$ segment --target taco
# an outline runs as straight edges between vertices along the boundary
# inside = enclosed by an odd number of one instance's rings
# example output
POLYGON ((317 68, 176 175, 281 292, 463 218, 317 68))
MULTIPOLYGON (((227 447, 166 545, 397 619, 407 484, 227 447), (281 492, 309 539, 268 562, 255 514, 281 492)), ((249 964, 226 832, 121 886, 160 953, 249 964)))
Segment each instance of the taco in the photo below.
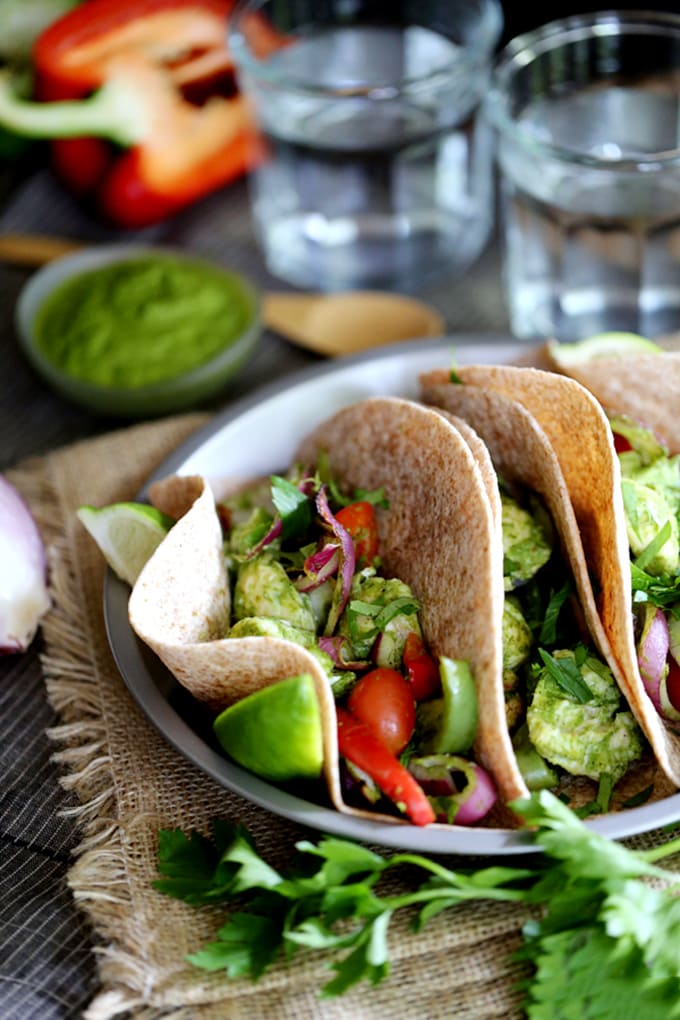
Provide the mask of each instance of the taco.
POLYGON ((680 454, 680 351, 662 351, 650 354, 627 354, 617 357, 599 357, 579 362, 565 362, 557 357, 558 344, 548 344, 545 351, 550 369, 564 373, 579 382, 593 394, 609 415, 628 415, 642 426, 655 433, 671 455, 680 454))
MULTIPOLYGON (((626 698, 652 748, 659 767, 674 787, 680 786, 680 739, 676 714, 680 701, 676 692, 676 705, 667 697, 679 662, 676 622, 680 600, 680 561, 677 557, 677 523, 680 505, 680 459, 670 456, 654 435, 626 416, 616 415, 609 418, 595 397, 574 379, 537 369, 482 365, 462 367, 458 373, 465 387, 470 384, 510 397, 523 405, 548 436, 565 479, 580 532, 604 634, 610 649, 608 659, 626 698), (670 543, 662 542, 657 557, 651 556, 663 527, 669 531, 670 543), (651 663, 648 658, 658 639, 651 663), (631 559, 644 558, 631 566, 631 559)), ((616 403, 621 412, 640 411, 639 403, 616 403)), ((666 403, 666 391, 658 378, 659 403, 666 403)), ((672 435, 679 441, 677 422, 672 435)), ((668 355, 657 355, 657 365, 668 355)))
MULTIPOLYGON (((129 615, 132 627, 190 692, 217 714, 261 689, 297 674, 312 675, 323 722, 324 774, 330 800, 339 811, 397 821, 425 822, 467 824, 488 815, 498 794, 501 803, 527 793, 504 724, 500 632, 502 625, 501 540, 481 471, 461 433, 438 412, 398 398, 372 398, 342 409, 304 440, 286 476, 259 482, 217 504, 208 483, 146 564, 130 596, 129 615), (366 679, 376 672, 400 679, 414 691, 427 675, 432 683, 417 700, 416 723, 407 746, 391 755, 402 772, 380 777, 354 749, 367 735, 353 725, 366 679), (395 789, 405 772, 418 786, 431 814, 409 810, 409 796, 395 789), (460 719, 448 712, 456 691, 467 690, 467 704, 460 719), (360 506, 372 512, 356 527, 360 506)), ((178 507, 197 485, 178 479, 178 507)), ((169 479, 157 492, 168 506, 174 483, 169 479)))
POLYGON ((507 723, 520 766, 529 784, 560 788, 574 804, 599 812, 608 809, 610 792, 614 786, 613 807, 620 807, 647 785, 655 765, 621 682, 620 671, 598 611, 574 509, 561 467, 548 435, 520 401, 478 384, 473 372, 461 368, 454 383, 448 371, 430 372, 419 379, 422 402, 456 415, 472 427, 485 444, 491 456, 501 493, 504 558, 503 572, 506 597, 503 636, 504 681, 508 702, 507 723))

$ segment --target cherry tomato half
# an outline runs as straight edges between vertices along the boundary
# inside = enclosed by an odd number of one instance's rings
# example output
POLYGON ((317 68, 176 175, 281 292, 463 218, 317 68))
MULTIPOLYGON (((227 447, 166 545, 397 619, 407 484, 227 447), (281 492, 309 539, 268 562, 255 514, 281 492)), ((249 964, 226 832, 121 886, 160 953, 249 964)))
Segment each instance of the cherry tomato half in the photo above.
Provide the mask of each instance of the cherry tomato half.
POLYGON ((379 544, 377 524, 374 506, 365 500, 349 504, 335 514, 336 519, 350 535, 354 543, 357 560, 361 562, 362 566, 371 565, 378 554, 379 544))
POLYGON ((398 755, 407 745, 414 731, 416 718, 415 703, 410 686, 401 673, 386 667, 380 667, 364 675, 352 690, 349 696, 347 706, 352 715, 366 724, 393 754, 398 755))
POLYGON ((418 633, 410 632, 406 639, 403 655, 403 664, 407 673, 407 680, 411 688, 412 695, 417 702, 433 697, 441 692, 442 686, 437 662, 426 650, 423 640, 418 633))

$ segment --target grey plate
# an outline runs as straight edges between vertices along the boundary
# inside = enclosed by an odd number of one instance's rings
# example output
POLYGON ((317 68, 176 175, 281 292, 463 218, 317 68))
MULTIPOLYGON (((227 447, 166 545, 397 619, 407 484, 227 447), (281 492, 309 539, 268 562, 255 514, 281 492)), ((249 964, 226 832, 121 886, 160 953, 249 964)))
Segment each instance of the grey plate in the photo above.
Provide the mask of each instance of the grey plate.
MULTIPOLYGON (((227 409, 175 451, 156 471, 146 484, 172 473, 205 475, 219 492, 220 478, 262 475, 281 470, 292 461, 299 438, 340 407, 372 395, 416 396, 418 372, 454 363, 500 363, 518 356, 523 347, 495 337, 473 338, 459 336, 425 341, 411 341, 353 357, 324 362, 266 388, 227 409)), ((191 761, 225 787, 272 812, 321 831, 370 843, 425 853, 477 855, 521 854, 536 850, 522 833, 505 829, 452 827, 433 829, 369 821, 342 815, 327 805, 267 783, 236 766, 221 754, 212 736, 210 715, 190 696, 135 635, 129 625, 127 611, 129 589, 109 572, 104 589, 104 612, 109 640, 118 668, 137 703, 166 739, 191 761)), ((628 836, 680 820, 680 794, 659 802, 589 821, 587 826, 614 839, 628 836)), ((137 497, 145 499, 146 487, 137 497)))

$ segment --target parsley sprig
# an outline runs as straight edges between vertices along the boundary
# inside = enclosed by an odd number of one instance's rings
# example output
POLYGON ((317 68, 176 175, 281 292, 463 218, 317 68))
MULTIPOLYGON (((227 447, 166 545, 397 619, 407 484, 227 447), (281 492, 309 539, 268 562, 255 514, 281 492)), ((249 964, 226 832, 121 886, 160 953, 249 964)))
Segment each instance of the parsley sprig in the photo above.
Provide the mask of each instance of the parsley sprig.
POLYGON ((542 908, 541 916, 525 923, 519 957, 533 966, 532 977, 525 983, 525 1009, 528 1020, 603 1020, 680 1019, 680 874, 657 866, 658 859, 680 852, 680 838, 648 851, 634 851, 587 828, 568 807, 546 790, 511 805, 545 853, 532 868, 495 866, 458 872, 419 854, 399 853, 387 858, 351 841, 330 837, 297 843, 301 864, 281 874, 261 858, 246 828, 216 820, 211 841, 195 831, 161 830, 159 844, 160 879, 153 884, 159 891, 192 904, 237 900, 239 906, 218 932, 216 940, 188 958, 195 966, 212 971, 224 969, 230 977, 258 978, 280 956, 287 958, 300 949, 333 951, 333 978, 323 987, 324 996, 338 995, 365 978, 376 985, 390 974, 388 931, 395 912, 408 908, 413 912, 413 929, 418 932, 435 914, 467 900, 487 899, 522 902, 542 908), (421 885, 401 894, 381 896, 377 885, 386 871, 405 865, 426 875, 421 885))

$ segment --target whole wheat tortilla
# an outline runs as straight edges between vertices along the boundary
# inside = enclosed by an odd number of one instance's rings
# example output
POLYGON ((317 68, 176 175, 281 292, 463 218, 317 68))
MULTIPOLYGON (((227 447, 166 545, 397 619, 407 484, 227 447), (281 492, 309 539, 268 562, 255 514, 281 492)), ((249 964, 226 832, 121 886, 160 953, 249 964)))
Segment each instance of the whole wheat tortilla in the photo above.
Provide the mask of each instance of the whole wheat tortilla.
MULTIPOLYGON (((424 633, 434 653, 469 659, 478 687, 480 722, 476 754, 494 777, 503 801, 527 794, 500 722, 503 709, 501 654, 503 592, 497 581, 503 551, 480 472, 463 438, 444 417, 413 402, 378 398, 347 407, 303 443, 305 455, 327 448, 334 476, 348 488, 385 488, 390 500, 390 510, 378 510, 382 555, 387 572, 409 583, 424 605, 421 617, 424 633)), ((200 479, 201 492, 148 561, 130 595, 129 622, 139 637, 149 645, 184 687, 216 712, 254 691, 296 673, 307 672, 314 678, 323 721, 325 775, 331 800, 338 810, 368 818, 405 824, 402 820, 348 807, 341 797, 335 705, 328 679, 315 658, 303 648, 288 641, 261 637, 226 639, 230 615, 229 585, 222 548, 222 535, 211 487, 200 479)), ((159 491, 171 506, 176 488, 180 504, 186 492, 195 492, 198 481, 169 478, 159 491)))
POLYGON ((519 771, 506 727, 502 679, 502 620, 504 596, 502 580, 503 540, 494 524, 492 508, 479 467, 461 433, 438 412, 401 398, 375 397, 345 408, 319 427, 298 449, 297 459, 305 464, 315 464, 321 451, 327 452, 332 473, 350 489, 385 487, 390 509, 377 509, 381 554, 386 575, 400 578, 410 586, 421 603, 421 622, 427 643, 435 655, 468 660, 476 683, 479 706, 479 727, 474 749, 476 760, 491 772, 504 802, 528 794, 519 771))
MULTIPOLYGON (((251 693, 287 677, 306 672, 312 675, 322 717, 325 776, 333 803, 340 803, 337 742, 334 701, 326 675, 317 660, 304 648, 291 642, 270 637, 225 638, 230 621, 230 591, 222 545, 223 539, 212 489, 203 481, 201 494, 173 527, 146 564, 132 590, 128 606, 129 620, 134 631, 158 656, 184 687, 216 713, 251 693)), ((192 475, 194 491, 197 483, 192 475)), ((175 485, 169 481, 168 491, 175 485)), ((179 479, 178 492, 183 489, 179 479)))
MULTIPOLYGON (((675 786, 680 785, 680 737, 667 727, 648 697, 639 671, 633 625, 629 546, 626 529, 619 464, 606 414, 594 396, 579 383, 565 376, 532 368, 478 365, 462 367, 457 371, 466 389, 469 384, 502 394, 521 403, 546 433, 555 452, 571 499, 590 573, 597 591, 597 604, 604 634, 611 650, 606 657, 626 698, 653 750, 660 767, 675 786)), ((424 378, 441 383, 449 375, 443 369, 424 378)))
POLYGON ((667 446, 671 454, 680 453, 680 351, 601 358, 564 368, 551 355, 551 344, 546 349, 553 371, 561 372, 578 381, 589 390, 608 413, 629 415, 641 425, 653 431, 667 446))
MULTIPOLYGON (((572 572, 584 621, 596 647, 610 666, 627 702, 631 704, 628 689, 622 685, 621 671, 597 608, 576 518, 559 462, 549 438, 536 420, 521 403, 491 389, 469 384, 466 376, 464 385, 450 383, 448 371, 437 371, 421 376, 421 397, 425 404, 441 407, 457 415, 470 424, 487 445, 494 467, 504 480, 521 484, 541 496, 550 514, 566 560, 572 572)), ((619 791, 623 800, 630 791, 625 782, 619 791)), ((632 773, 631 781, 635 790, 639 784, 639 777, 632 773)))

